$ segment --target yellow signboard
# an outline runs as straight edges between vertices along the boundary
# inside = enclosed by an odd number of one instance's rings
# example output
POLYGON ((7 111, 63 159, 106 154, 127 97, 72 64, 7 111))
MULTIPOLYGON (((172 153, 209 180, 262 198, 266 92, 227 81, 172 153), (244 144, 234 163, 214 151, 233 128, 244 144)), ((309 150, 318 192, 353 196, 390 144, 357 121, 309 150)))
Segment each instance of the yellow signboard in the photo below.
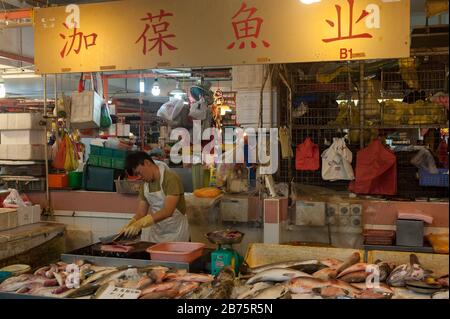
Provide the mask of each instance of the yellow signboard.
POLYGON ((216 66, 251 64, 307 62, 409 57, 410 51, 410 0, 327 0, 307 5, 298 0, 130 0, 80 5, 35 9, 35 60, 37 73, 52 73, 147 69, 154 68, 216 66))

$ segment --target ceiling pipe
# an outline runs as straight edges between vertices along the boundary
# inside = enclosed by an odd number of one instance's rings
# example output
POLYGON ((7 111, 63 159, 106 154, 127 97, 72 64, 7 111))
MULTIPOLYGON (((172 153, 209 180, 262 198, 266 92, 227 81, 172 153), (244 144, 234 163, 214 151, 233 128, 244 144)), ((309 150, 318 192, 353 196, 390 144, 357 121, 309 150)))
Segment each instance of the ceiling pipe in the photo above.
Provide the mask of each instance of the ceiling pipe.
POLYGON ((0 11, 0 20, 8 20, 27 19, 32 19, 33 15, 33 10, 32 8, 28 8, 26 9, 20 9, 14 10, 0 11))
POLYGON ((32 64, 34 64, 34 58, 30 57, 28 57, 13 53, 0 50, 0 58, 5 58, 11 60, 29 63, 32 64))

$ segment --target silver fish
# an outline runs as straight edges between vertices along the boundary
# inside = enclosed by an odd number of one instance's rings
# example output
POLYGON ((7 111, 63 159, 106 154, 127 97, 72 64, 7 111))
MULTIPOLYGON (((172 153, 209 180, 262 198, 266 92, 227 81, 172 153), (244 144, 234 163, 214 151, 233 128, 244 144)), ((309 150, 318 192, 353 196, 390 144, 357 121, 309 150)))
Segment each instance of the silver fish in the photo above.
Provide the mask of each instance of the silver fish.
POLYGON ((248 270, 252 273, 257 274, 270 269, 279 268, 288 268, 301 271, 308 273, 313 273, 317 271, 326 267, 325 265, 321 264, 318 260, 298 261, 293 260, 293 261, 280 262, 276 263, 269 264, 257 267, 251 268, 248 270))
POLYGON ((286 295, 289 291, 288 287, 284 284, 279 284, 281 285, 276 285, 272 287, 267 288, 263 290, 254 297, 251 299, 280 299, 286 295))
POLYGON ((421 280, 425 277, 426 271, 422 268, 416 255, 412 254, 410 256, 410 261, 408 264, 404 264, 400 265, 393 270, 387 279, 387 283, 391 286, 396 287, 405 287, 405 281, 410 280, 421 280))
POLYGON ((262 290, 272 287, 273 285, 272 283, 264 282, 258 282, 251 286, 244 286, 245 291, 240 293, 237 297, 236 299, 241 299, 252 298, 262 290))
POLYGON ((263 271, 251 278, 247 281, 247 285, 263 281, 283 282, 294 278, 301 277, 313 277, 306 273, 299 271, 287 268, 274 268, 267 270, 263 271))

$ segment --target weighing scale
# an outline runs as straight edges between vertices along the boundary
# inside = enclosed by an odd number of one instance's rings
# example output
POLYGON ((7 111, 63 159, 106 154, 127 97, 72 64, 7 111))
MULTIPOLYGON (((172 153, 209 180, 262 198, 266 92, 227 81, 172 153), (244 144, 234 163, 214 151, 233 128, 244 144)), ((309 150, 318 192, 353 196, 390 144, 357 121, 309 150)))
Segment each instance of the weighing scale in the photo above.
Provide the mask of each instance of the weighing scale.
POLYGON ((218 245, 217 249, 211 253, 211 274, 215 276, 225 267, 232 266, 234 270, 236 275, 239 273, 239 269, 244 260, 244 258, 235 251, 232 247, 233 244, 238 244, 241 242, 244 235, 243 233, 236 231, 225 230, 227 231, 217 231, 206 234, 206 238, 212 243, 218 245))

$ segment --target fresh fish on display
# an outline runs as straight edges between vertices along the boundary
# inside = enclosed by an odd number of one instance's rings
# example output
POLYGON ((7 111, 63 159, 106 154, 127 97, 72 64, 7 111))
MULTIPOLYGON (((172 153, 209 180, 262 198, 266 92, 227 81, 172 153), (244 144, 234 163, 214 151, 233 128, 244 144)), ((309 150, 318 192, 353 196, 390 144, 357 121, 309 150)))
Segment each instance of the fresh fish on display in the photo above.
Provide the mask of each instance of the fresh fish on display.
POLYGON ((251 268, 248 270, 252 273, 257 274, 262 272, 268 270, 276 268, 287 268, 302 271, 310 274, 315 272, 326 267, 326 266, 322 264, 317 260, 309 260, 307 261, 289 261, 269 264, 257 267, 251 268))
POLYGON ((300 277, 292 279, 287 286, 289 290, 292 294, 297 294, 312 293, 313 288, 322 288, 330 285, 330 281, 328 281, 316 278, 300 277))
POLYGON ((348 291, 343 289, 343 288, 331 286, 324 286, 326 287, 318 288, 313 288, 313 292, 317 293, 323 298, 335 298, 339 296, 348 296, 349 292, 348 291))
POLYGON ((206 274, 199 274, 187 273, 187 274, 177 277, 172 278, 172 280, 177 281, 197 282, 202 283, 208 282, 212 282, 214 280, 214 276, 206 274))
POLYGON ((323 269, 318 271, 312 274, 313 277, 316 278, 324 280, 335 279, 337 276, 337 270, 332 268, 325 268, 323 269))
POLYGON ((364 270, 362 271, 357 271, 349 273, 339 278, 339 280, 349 283, 358 283, 365 282, 367 277, 371 274, 369 273, 364 270))
POLYGON ((344 262, 333 258, 327 258, 329 259, 321 260, 320 263, 332 269, 337 270, 342 266, 344 262))
POLYGON ((90 283, 95 282, 108 275, 112 273, 117 271, 117 268, 110 268, 106 269, 96 272, 81 283, 81 285, 85 285, 90 283))
POLYGON ((422 268, 416 255, 410 254, 410 263, 400 265, 393 270, 387 279, 387 283, 391 286, 396 287, 405 287, 405 280, 421 280, 425 277, 426 273, 424 269, 422 268))
POLYGON ((301 300, 310 299, 325 299, 319 295, 310 293, 305 293, 303 294, 291 294, 291 299, 303 299, 301 300))
POLYGON ((149 293, 156 292, 178 288, 180 286, 180 282, 170 281, 168 282, 161 283, 159 284, 155 284, 151 285, 146 288, 142 290, 141 295, 142 296, 149 293))
POLYGON ((248 285, 259 282, 264 281, 282 282, 287 281, 294 278, 301 277, 313 277, 306 273, 299 271, 287 268, 274 268, 272 269, 266 270, 259 273, 248 280, 246 284, 248 285))
POLYGON ((139 281, 138 281, 137 285, 137 289, 140 290, 144 289, 145 288, 154 283, 154 280, 151 278, 145 275, 144 276, 143 275, 139 281))
POLYGON ((374 264, 378 266, 380 276, 379 280, 382 282, 385 282, 388 277, 395 267, 393 264, 381 261, 382 260, 377 260, 374 264))
POLYGON ((92 284, 87 284, 70 292, 67 296, 67 298, 79 298, 92 295, 100 288, 100 285, 90 283, 92 284))
POLYGON ((184 297, 183 295, 183 299, 204 299, 211 294, 213 289, 211 283, 201 283, 199 287, 191 292, 186 294, 184 297))
POLYGON ((178 292, 176 296, 180 298, 181 298, 185 295, 193 291, 199 287, 200 283, 196 282, 183 282, 179 287, 178 292))
POLYGON ((258 282, 251 286, 249 285, 242 286, 243 290, 242 292, 237 295, 236 299, 242 299, 251 298, 257 294, 262 290, 266 289, 273 286, 273 284, 272 283, 264 282, 258 282))
POLYGON ((235 278, 234 269, 229 266, 224 268, 223 268, 216 278, 212 284, 212 288, 211 294, 207 295, 205 299, 230 299, 235 283, 235 278))
POLYGON ((360 293, 361 294, 356 295, 356 299, 391 299, 392 295, 393 294, 386 294, 374 291, 369 289, 370 290, 365 290, 360 293))
POLYGON ((151 292, 146 294, 139 297, 139 299, 171 299, 177 297, 178 293, 178 290, 176 289, 170 289, 168 290, 151 292))
POLYGON ((362 272, 360 271, 366 272, 367 268, 370 265, 366 263, 357 263, 353 265, 340 272, 336 278, 339 279, 343 277, 348 274, 350 274, 356 272, 362 272))
POLYGON ((360 254, 359 252, 355 252, 337 268, 338 274, 339 274, 345 270, 346 269, 360 262, 361 258, 360 254))
POLYGON ((280 299, 284 297, 289 291, 289 290, 286 284, 279 284, 265 289, 260 292, 254 297, 251 299, 280 299))
POLYGON ((34 272, 34 275, 39 276, 45 276, 45 274, 49 269, 50 271, 50 266, 45 266, 43 267, 42 267, 38 269, 34 272))
POLYGON ((353 283, 350 285, 362 291, 368 290, 383 294, 392 295, 394 294, 394 292, 389 286, 384 283, 380 283, 377 287, 372 288, 368 288, 366 283, 353 283))
POLYGON ((445 291, 437 292, 433 294, 431 298, 434 299, 449 299, 449 290, 447 290, 445 291))

